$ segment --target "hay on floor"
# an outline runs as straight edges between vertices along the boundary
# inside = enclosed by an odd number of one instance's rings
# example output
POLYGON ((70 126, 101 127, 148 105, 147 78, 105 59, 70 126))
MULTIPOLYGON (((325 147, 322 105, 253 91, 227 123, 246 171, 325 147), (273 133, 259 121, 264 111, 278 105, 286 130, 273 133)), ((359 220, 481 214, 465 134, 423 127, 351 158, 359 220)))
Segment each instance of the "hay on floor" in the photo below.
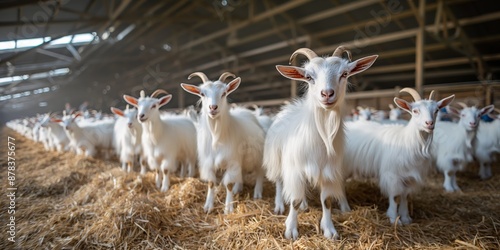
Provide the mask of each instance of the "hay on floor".
MULTIPOLYGON (((136 173, 124 173, 117 162, 98 159, 87 159, 68 153, 45 152, 40 144, 34 143, 4 127, 1 139, 5 143, 7 135, 16 137, 16 181, 18 189, 16 195, 16 243, 7 242, 4 229, 1 238, 0 249, 241 249, 441 249, 445 248, 464 249, 500 249, 500 166, 494 166, 494 178, 481 182, 477 176, 477 165, 457 177, 464 193, 447 194, 441 188, 442 177, 438 173, 429 177, 429 184, 419 194, 412 197, 411 210, 414 223, 406 226, 391 225, 385 215, 388 200, 381 196, 376 185, 370 183, 351 181, 347 183, 347 193, 352 212, 340 214, 339 210, 333 209, 334 224, 341 237, 338 241, 325 239, 320 231, 321 206, 317 200, 318 192, 311 191, 308 210, 299 214, 299 239, 293 242, 283 238, 285 216, 273 214, 274 189, 272 184, 266 182, 263 200, 252 200, 252 187, 246 187, 236 198, 235 213, 228 215, 223 214, 224 189, 219 187, 214 212, 207 214, 203 212, 206 190, 206 184, 195 178, 172 178, 170 191, 161 194, 156 187, 152 172, 142 177, 136 173)), ((2 190, 6 190, 6 148, 1 146, 2 190)), ((0 204, 3 209, 8 206, 8 199, 3 195, 0 204)))

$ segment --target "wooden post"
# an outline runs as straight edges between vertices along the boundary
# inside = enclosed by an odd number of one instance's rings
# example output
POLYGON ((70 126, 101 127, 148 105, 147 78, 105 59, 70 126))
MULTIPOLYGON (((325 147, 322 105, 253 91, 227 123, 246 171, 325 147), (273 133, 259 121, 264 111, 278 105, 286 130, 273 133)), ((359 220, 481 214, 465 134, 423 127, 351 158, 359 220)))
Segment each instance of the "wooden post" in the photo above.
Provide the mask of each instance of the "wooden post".
POLYGON ((178 103, 178 107, 180 108, 184 108, 185 106, 185 92, 179 85, 178 90, 178 98, 179 96, 178 103))
POLYGON ((291 98, 293 98, 297 97, 297 82, 296 80, 292 80, 291 83, 291 98))
POLYGON ((422 97, 423 93, 424 73, 424 52, 425 30, 425 0, 419 0, 419 9, 418 14, 419 28, 417 33, 416 46, 416 60, 415 77, 416 75, 415 82, 415 89, 422 97))

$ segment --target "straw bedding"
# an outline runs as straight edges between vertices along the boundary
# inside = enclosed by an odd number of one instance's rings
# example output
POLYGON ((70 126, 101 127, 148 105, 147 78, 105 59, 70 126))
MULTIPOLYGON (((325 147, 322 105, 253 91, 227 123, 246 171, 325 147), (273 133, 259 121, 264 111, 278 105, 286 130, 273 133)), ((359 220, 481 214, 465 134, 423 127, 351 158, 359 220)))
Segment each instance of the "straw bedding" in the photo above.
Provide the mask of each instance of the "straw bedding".
MULTIPOLYGON (((153 173, 141 177, 136 173, 124 173, 117 162, 98 159, 87 159, 68 153, 45 152, 41 144, 34 143, 22 137, 11 130, 3 128, 1 139, 6 145, 7 135, 16 137, 16 183, 18 187, 16 205, 16 243, 9 242, 4 229, 0 238, 0 249, 444 249, 500 249, 500 166, 493 167, 494 178, 481 182, 476 175, 478 166, 471 166, 457 177, 464 193, 448 194, 441 189, 442 176, 436 173, 429 177, 429 185, 412 198, 410 210, 415 223, 405 226, 394 226, 386 217, 387 199, 381 196, 376 184, 354 181, 347 182, 347 195, 353 211, 342 215, 338 209, 333 210, 334 224, 342 239, 336 241, 325 239, 320 232, 321 207, 318 201, 319 194, 311 189, 308 210, 299 214, 299 239, 293 242, 283 238, 285 216, 273 214, 274 189, 272 184, 266 182, 262 200, 251 200, 252 187, 246 187, 236 198, 237 203, 234 214, 223 215, 224 188, 219 187, 215 210, 210 214, 203 213, 207 185, 195 178, 173 178, 171 188, 167 193, 160 193, 155 186, 153 173)), ((6 146, 1 146, 1 190, 7 189, 6 172, 6 146)), ((2 194, 0 204, 5 211, 8 204, 8 198, 2 194)), ((2 226, 6 214, 2 210, 2 226)))

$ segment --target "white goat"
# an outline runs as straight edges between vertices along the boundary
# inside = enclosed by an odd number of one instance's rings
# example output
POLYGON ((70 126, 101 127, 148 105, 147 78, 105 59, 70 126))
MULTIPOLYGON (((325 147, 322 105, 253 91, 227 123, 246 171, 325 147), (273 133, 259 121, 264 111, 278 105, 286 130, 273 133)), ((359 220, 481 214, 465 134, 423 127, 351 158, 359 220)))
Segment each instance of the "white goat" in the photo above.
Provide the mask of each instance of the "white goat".
POLYGON ((228 72, 223 73, 217 81, 210 81, 203 72, 195 72, 187 78, 191 79, 194 75, 200 77, 204 83, 198 86, 182 83, 181 85, 184 90, 201 98, 202 106, 201 112, 198 122, 198 147, 200 170, 200 178, 208 183, 208 189, 206 201, 204 208, 205 212, 210 212, 213 208, 214 198, 214 184, 216 180, 216 170, 225 169, 222 181, 226 188, 225 213, 233 212, 233 192, 238 192, 243 185, 243 172, 253 172, 257 175, 254 191, 254 198, 261 198, 262 194, 264 175, 264 171, 262 167, 262 159, 264 139, 264 132, 256 118, 249 110, 242 108, 231 109, 227 101, 227 96, 237 89, 242 79, 237 77, 227 84, 223 82, 228 76, 236 77, 228 72))
POLYGON ((265 114, 264 113, 263 108, 256 105, 252 105, 253 109, 254 107, 254 112, 253 112, 259 122, 259 123, 265 132, 267 133, 267 132, 271 125, 273 121, 273 119, 269 116, 265 114))
POLYGON ((404 88, 400 92, 409 92, 415 100, 411 103, 399 98, 394 98, 394 102, 403 110, 411 114, 411 118, 407 125, 395 124, 383 124, 372 122, 358 122, 346 123, 346 136, 347 140, 344 161, 348 177, 376 178, 382 193, 389 197, 389 206, 387 213, 391 223, 395 222, 398 215, 401 217, 399 223, 406 224, 412 223, 408 211, 408 195, 415 192, 423 183, 424 178, 430 169, 430 150, 437 113, 439 109, 446 106, 454 99, 454 95, 450 96, 439 101, 434 101, 432 91, 429 100, 422 100, 419 94, 414 89, 404 88), (400 198, 399 209, 396 200, 398 196, 400 198))
POLYGON ((390 111, 389 114, 389 120, 394 121, 398 121, 400 119, 401 113, 401 109, 397 108, 399 107, 394 107, 394 105, 393 104, 389 104, 390 111))
POLYGON ((302 48, 295 51, 292 55, 290 61, 300 54, 306 55, 309 61, 301 67, 276 65, 277 70, 286 78, 307 82, 309 87, 304 99, 299 99, 284 107, 276 117, 268 132, 265 143, 264 160, 264 165, 267 171, 266 176, 276 184, 275 213, 284 213, 283 197, 290 205, 290 211, 285 223, 286 227, 285 237, 296 239, 298 235, 298 210, 301 204, 305 202, 307 185, 319 186, 321 190, 320 196, 323 213, 320 226, 326 238, 337 238, 338 234, 332 222, 331 216, 332 198, 339 200, 341 210, 345 212, 350 210, 345 194, 343 169, 344 133, 343 121, 341 115, 348 83, 347 78, 368 69, 374 62, 378 56, 374 55, 350 63, 350 51, 341 45, 335 51, 331 57, 320 57, 310 49, 302 48), (348 52, 349 60, 341 58, 344 52, 348 52))
POLYGON ((80 112, 73 114, 66 114, 65 111, 62 119, 54 120, 63 124, 66 134, 70 140, 70 144, 76 151, 78 155, 85 153, 85 157, 94 157, 99 150, 104 155, 105 159, 109 159, 110 153, 112 148, 113 130, 114 122, 95 122, 78 124, 75 119, 82 115, 80 112))
POLYGON ((475 107, 469 107, 461 102, 463 109, 459 110, 452 107, 447 108, 448 112, 460 117, 458 123, 442 121, 437 123, 435 133, 435 138, 433 143, 435 148, 432 153, 433 159, 437 167, 444 175, 444 180, 443 187, 449 192, 460 191, 456 178, 456 172, 464 170, 467 164, 473 160, 473 142, 476 136, 477 128, 479 124, 479 118, 483 115, 490 113, 495 108, 492 104, 479 110, 475 107))
MULTIPOLYGON (((480 178, 484 180, 488 179, 492 177, 491 167, 492 163, 496 160, 496 154, 500 153, 500 115, 490 115, 495 121, 489 122, 480 121, 478 129, 476 135, 476 140, 474 144, 474 155, 477 161, 479 161, 480 167, 479 174, 480 178)), ((494 110, 500 113, 500 110, 496 109, 494 110)))
POLYGON ((59 152, 68 151, 70 147, 70 141, 63 128, 59 123, 61 121, 56 118, 52 118, 50 114, 47 114, 41 119, 40 124, 41 128, 39 129, 46 128, 43 132, 49 142, 50 148, 59 152))
POLYGON ((141 174, 146 174, 145 158, 143 159, 141 139, 142 139, 142 127, 137 118, 137 109, 134 108, 130 109, 128 104, 124 111, 114 107, 111 107, 111 111, 120 117, 116 120, 114 127, 114 135, 113 144, 118 155, 124 171, 131 172, 138 156, 141 169, 141 174))
POLYGON ((138 109, 138 120, 142 126, 142 141, 143 151, 148 164, 151 169, 156 171, 156 184, 159 189, 161 185, 161 192, 165 192, 169 189, 170 183, 169 175, 176 172, 179 164, 189 167, 189 176, 194 176, 195 172, 196 156, 196 131, 195 127, 191 121, 185 117, 171 116, 166 116, 160 117, 160 113, 159 108, 170 102, 172 96, 163 90, 157 90, 149 97, 145 96, 145 92, 141 90, 139 99, 128 95, 124 95, 125 101, 138 109), (160 98, 155 98, 159 93, 168 94, 160 98))
POLYGON ((365 108, 361 106, 357 106, 358 114, 357 120, 361 121, 365 121, 372 120, 373 109, 369 107, 365 107, 365 108))

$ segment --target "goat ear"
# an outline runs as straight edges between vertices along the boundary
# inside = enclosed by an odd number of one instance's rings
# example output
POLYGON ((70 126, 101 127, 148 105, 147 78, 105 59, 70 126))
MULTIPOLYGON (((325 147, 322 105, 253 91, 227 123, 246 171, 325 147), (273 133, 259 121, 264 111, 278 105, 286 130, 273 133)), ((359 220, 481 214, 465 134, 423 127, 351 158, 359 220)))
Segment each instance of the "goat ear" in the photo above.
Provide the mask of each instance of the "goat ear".
POLYGON ((183 83, 180 84, 180 85, 183 89, 189 93, 196 95, 201 96, 201 92, 200 88, 194 85, 187 84, 183 83))
POLYGON ((123 97, 125 101, 131 105, 134 105, 132 106, 137 107, 138 101, 136 98, 128 95, 124 95, 123 97))
POLYGON ((54 123, 58 123, 63 121, 61 119, 51 118, 50 121, 54 123))
POLYGON ((447 106, 454 100, 455 96, 456 95, 452 95, 450 96, 445 98, 437 102, 438 106, 439 110, 440 109, 447 106))
POLYGON ((168 95, 167 95, 159 99, 159 107, 161 107, 168 103, 169 103, 172 98, 172 95, 170 94, 168 95))
POLYGON ((306 81, 305 72, 303 68, 292 66, 290 66, 276 65, 276 68, 280 74, 289 79, 302 81, 306 81))
POLYGON ((394 99, 394 103, 400 108, 411 114, 411 107, 410 103, 409 103, 403 99, 395 97, 394 99))
POLYGON ((480 110, 480 116, 486 115, 490 113, 494 110, 494 105, 489 105, 485 107, 480 110))
POLYGON ((113 107, 111 107, 111 109, 112 113, 113 113, 119 116, 123 117, 124 115, 123 111, 117 108, 113 107))
POLYGON ((350 65, 352 68, 349 73, 348 76, 351 76, 362 72, 371 67, 372 65, 378 57, 378 55, 371 55, 373 56, 368 56, 357 60, 351 63, 350 64, 350 65))
POLYGON ((227 94, 225 95, 228 95, 234 91, 238 88, 241 82, 241 78, 239 77, 232 80, 232 81, 227 84, 226 88, 226 92, 227 94))

